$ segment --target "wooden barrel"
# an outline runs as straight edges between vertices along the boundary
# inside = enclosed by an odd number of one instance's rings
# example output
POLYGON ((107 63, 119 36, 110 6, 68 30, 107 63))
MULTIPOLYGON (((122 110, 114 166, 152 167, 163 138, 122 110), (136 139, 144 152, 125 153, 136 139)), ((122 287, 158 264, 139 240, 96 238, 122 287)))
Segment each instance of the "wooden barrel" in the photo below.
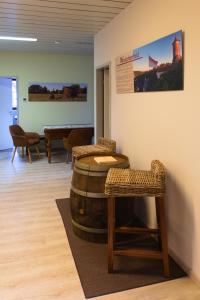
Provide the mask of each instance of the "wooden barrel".
POLYGON ((129 168, 129 160, 125 155, 117 154, 113 154, 112 157, 116 160, 112 162, 99 163, 94 160, 98 155, 84 157, 75 161, 71 186, 70 197, 70 202, 72 219, 73 229, 78 236, 84 239, 95 242, 105 242, 107 235, 107 199, 104 193, 105 184, 107 173, 110 168, 129 168))

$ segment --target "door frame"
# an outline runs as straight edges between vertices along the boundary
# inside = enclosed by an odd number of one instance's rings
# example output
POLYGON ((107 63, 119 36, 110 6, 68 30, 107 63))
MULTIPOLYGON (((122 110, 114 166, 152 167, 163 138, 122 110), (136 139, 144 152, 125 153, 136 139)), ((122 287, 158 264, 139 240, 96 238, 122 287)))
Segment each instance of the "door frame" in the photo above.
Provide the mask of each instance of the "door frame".
POLYGON ((2 91, 1 99, 1 103, 2 107, 1 112, 1 140, 0 151, 6 151, 13 148, 13 143, 9 128, 14 123, 13 120, 14 115, 13 114, 13 92, 12 94, 13 88, 13 81, 11 77, 0 76, 0 83, 2 91))
POLYGON ((19 124, 19 83, 18 76, 14 76, 8 75, 9 76, 0 75, 0 79, 1 78, 16 79, 16 84, 17 100, 17 124, 19 124))
POLYGON ((19 111, 20 107, 19 98, 19 83, 18 76, 12 76, 11 78, 16 80, 16 86, 17 100, 17 124, 19 124, 19 111))
POLYGON ((107 120, 109 128, 108 129, 108 136, 106 137, 111 137, 111 62, 107 62, 107 63, 100 65, 95 68, 95 120, 95 139, 96 141, 98 137, 103 136, 104 136, 104 108, 105 110, 104 94, 105 90, 104 89, 104 70, 108 69, 109 71, 109 81, 108 90, 109 88, 108 95, 108 100, 106 105, 106 109, 108 109, 108 120, 107 120))

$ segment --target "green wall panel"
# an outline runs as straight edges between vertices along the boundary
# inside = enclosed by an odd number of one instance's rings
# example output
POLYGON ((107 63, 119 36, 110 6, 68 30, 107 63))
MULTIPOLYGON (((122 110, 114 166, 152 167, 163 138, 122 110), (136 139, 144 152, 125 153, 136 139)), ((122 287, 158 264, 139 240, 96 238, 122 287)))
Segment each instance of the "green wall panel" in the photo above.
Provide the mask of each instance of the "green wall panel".
POLYGON ((54 54, 41 54, 17 52, 0 52, 0 76, 14 76, 18 78, 19 124, 26 130, 32 130, 41 133, 43 132, 43 125, 52 125, 92 123, 94 122, 94 95, 93 56, 89 56, 54 54), (87 83, 88 85, 88 97, 87 102, 28 102, 28 86, 29 82, 36 82, 87 83), (25 102, 23 98, 27 99, 25 102))

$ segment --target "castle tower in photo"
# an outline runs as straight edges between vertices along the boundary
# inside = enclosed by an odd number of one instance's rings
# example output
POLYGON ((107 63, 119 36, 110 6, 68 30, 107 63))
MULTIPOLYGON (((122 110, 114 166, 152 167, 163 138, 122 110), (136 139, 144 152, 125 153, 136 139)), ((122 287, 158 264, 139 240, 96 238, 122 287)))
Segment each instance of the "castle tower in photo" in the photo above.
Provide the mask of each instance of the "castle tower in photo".
POLYGON ((173 58, 172 63, 174 63, 178 62, 182 59, 180 47, 180 41, 176 36, 172 44, 173 50, 173 58))

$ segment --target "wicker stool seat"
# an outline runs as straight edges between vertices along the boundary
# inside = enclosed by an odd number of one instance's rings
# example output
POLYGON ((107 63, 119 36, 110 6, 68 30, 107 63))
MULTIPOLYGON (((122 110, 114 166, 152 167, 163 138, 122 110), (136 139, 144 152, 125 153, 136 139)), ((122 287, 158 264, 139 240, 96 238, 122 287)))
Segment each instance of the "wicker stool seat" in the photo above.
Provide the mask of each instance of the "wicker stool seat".
POLYGON ((75 159, 79 159, 86 156, 91 155, 108 155, 116 152, 116 142, 110 139, 101 137, 102 138, 98 138, 97 144, 91 145, 79 146, 73 147, 72 152, 72 154, 75 159))
POLYGON ((163 184, 159 182, 151 171, 145 171, 126 169, 127 170, 115 169, 111 169, 107 176, 106 187, 106 191, 107 195, 126 196, 130 195, 131 196, 136 195, 144 196, 149 195, 155 196, 155 194, 159 195, 163 195, 165 190, 163 184))
POLYGON ((93 144, 95 145, 91 145, 81 146, 73 147, 73 156, 77 159, 79 159, 86 156, 90 155, 94 155, 99 154, 101 155, 113 153, 110 149, 105 147, 97 144, 93 144))
POLYGON ((105 185, 105 193, 108 197, 108 271, 113 272, 113 259, 114 255, 134 256, 139 257, 157 259, 163 260, 164 270, 164 275, 169 277, 168 245, 167 247, 167 232, 165 220, 164 202, 165 188, 165 169, 162 163, 157 160, 153 160, 151 164, 151 170, 149 171, 126 169, 110 169, 108 173, 105 185), (133 196, 141 197, 146 196, 155 197, 156 205, 156 210, 158 229, 127 227, 123 226, 119 227, 115 227, 116 220, 115 211, 115 202, 118 197, 131 197, 133 196), (158 239, 160 243, 160 251, 153 250, 135 249, 137 248, 119 250, 114 242, 116 233, 153 234, 158 234, 158 239))

